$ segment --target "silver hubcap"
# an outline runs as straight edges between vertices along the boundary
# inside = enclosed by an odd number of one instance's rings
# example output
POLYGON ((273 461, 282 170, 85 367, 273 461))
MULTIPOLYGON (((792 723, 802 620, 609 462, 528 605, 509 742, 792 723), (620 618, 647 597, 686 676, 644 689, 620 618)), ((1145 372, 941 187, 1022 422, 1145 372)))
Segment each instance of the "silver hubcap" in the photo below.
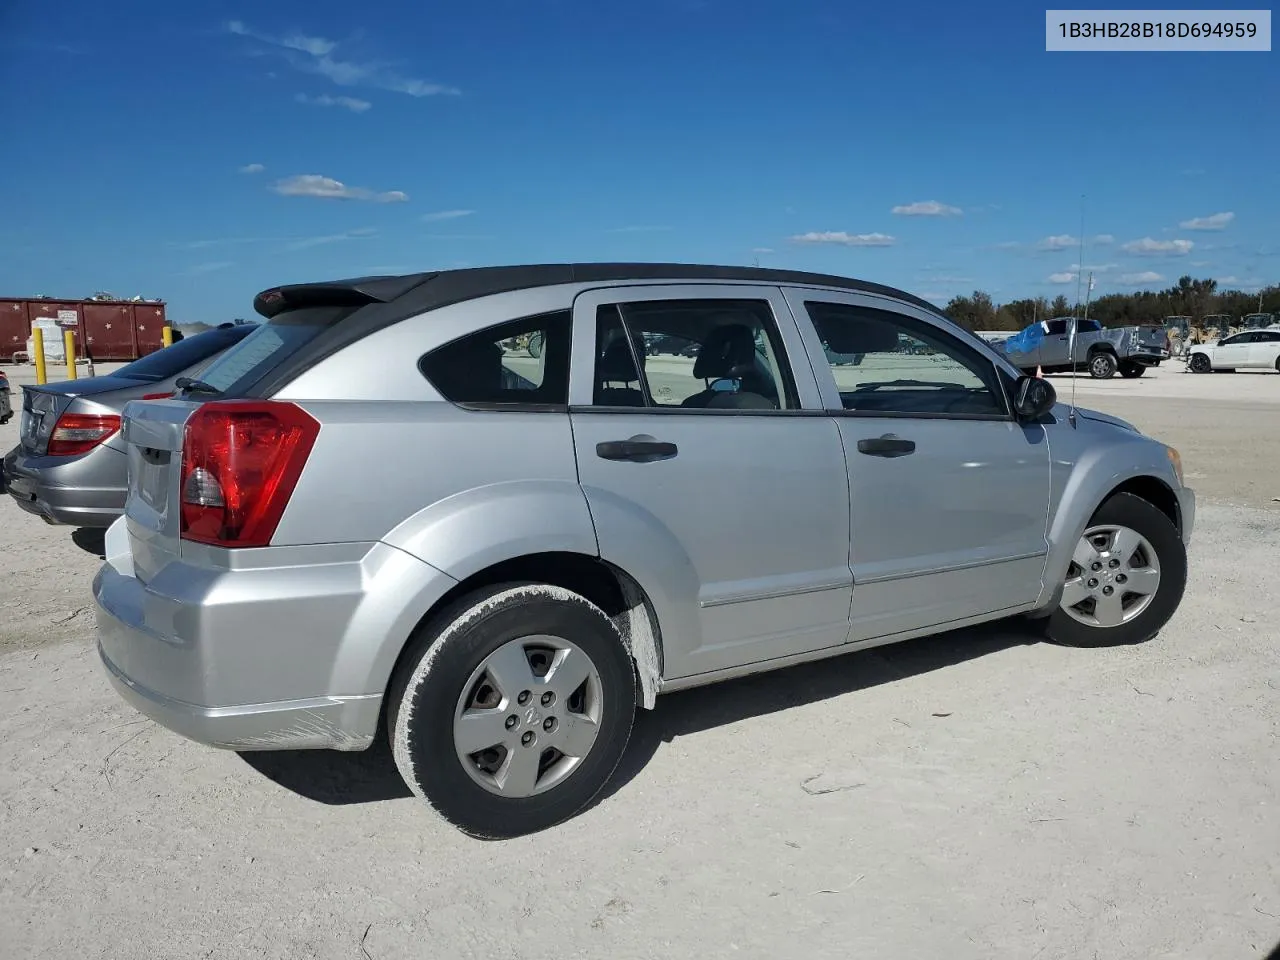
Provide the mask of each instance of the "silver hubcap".
POLYGON ((1093 364, 1093 371, 1099 375, 1105 374, 1109 368, 1109 361, 1102 357, 1094 359, 1093 364))
POLYGON ((1134 530, 1123 526, 1103 525, 1087 529, 1075 549, 1059 606, 1072 618, 1089 626, 1114 627, 1130 621, 1147 609, 1157 592, 1160 581, 1160 569, 1157 554, 1149 542, 1134 530))
POLYGON ((598 736, 603 698, 599 673, 591 659, 574 643, 559 637, 536 635, 510 641, 491 653, 475 670, 464 687, 456 707, 453 733, 455 750, 469 776, 484 789, 504 797, 517 798, 537 795, 563 782, 588 755, 598 736))

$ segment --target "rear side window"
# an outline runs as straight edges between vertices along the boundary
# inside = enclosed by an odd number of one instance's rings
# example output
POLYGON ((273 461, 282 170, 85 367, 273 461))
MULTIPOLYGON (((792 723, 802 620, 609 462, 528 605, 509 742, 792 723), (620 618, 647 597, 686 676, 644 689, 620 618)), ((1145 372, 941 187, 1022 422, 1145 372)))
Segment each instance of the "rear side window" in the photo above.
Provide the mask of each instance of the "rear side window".
POLYGON ((201 375, 200 379, 224 395, 237 396, 256 383, 313 340, 323 331, 337 323, 353 312, 356 307, 303 307, 283 313, 260 325, 250 334, 212 363, 201 375))
POLYGON ((179 340, 170 346, 154 352, 115 371, 112 376, 148 382, 155 382, 169 378, 190 367, 206 360, 241 339, 252 330, 252 326, 225 330, 212 330, 179 340))
POLYGON ((419 370, 447 400, 466 407, 567 407, 571 312, 557 311, 502 323, 452 341, 425 354, 419 362, 419 370))

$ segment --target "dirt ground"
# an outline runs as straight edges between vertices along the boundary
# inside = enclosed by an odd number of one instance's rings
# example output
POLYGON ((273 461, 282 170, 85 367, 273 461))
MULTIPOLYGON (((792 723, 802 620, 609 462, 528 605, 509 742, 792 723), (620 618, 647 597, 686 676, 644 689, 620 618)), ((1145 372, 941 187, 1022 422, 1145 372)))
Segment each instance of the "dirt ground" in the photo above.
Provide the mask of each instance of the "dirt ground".
MULTIPOLYGON (((398 780, 386 749, 364 754, 233 754, 193 745, 137 716, 111 692, 92 654, 90 583, 99 539, 52 527, 0 502, 0 916, 0 955, 27 958, 421 958, 913 957, 982 958, 1261 958, 1280 942, 1280 711, 1276 571, 1280 556, 1280 448, 1280 375, 1188 376, 1177 363, 1136 381, 1077 382, 1079 402, 1126 418, 1179 448, 1201 503, 1184 606, 1157 639, 1141 647, 1096 651, 1057 649, 1008 623, 920 640, 663 699, 642 719, 615 783, 589 812, 549 832, 505 843, 474 842, 435 821, 398 780)), ((0 451, 16 443, 17 419, 0 429, 0 451)), ((1072 378, 1052 377, 1063 396, 1072 378)))

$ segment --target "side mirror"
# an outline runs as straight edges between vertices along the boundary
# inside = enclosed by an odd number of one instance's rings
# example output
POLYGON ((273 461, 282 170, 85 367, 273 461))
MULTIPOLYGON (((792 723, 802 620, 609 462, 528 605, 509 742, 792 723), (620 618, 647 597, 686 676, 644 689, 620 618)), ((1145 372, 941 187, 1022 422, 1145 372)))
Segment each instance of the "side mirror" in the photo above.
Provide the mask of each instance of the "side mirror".
POLYGON ((1056 390, 1047 380, 1037 377, 1023 375, 1016 381, 1013 393, 1013 408, 1017 418, 1025 420, 1037 420, 1049 412, 1057 401, 1056 390))

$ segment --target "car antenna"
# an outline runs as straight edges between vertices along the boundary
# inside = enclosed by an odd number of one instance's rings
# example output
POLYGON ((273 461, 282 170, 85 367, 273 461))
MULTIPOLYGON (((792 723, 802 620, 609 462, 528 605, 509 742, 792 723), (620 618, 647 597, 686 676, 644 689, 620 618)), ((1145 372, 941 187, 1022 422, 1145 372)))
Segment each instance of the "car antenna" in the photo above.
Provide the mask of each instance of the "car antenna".
MULTIPOLYGON (((1077 266, 1077 299, 1070 326, 1068 353, 1068 362, 1071 373, 1071 394, 1069 408, 1068 421, 1074 429, 1077 425, 1075 397, 1077 374, 1075 359, 1075 350, 1081 305, 1080 284, 1083 277, 1085 241, 1084 230, 1084 211, 1085 197, 1082 193, 1081 198, 1080 231, 1080 251, 1077 266)), ((1090 275, 1090 287, 1092 287, 1092 275, 1090 275)))

